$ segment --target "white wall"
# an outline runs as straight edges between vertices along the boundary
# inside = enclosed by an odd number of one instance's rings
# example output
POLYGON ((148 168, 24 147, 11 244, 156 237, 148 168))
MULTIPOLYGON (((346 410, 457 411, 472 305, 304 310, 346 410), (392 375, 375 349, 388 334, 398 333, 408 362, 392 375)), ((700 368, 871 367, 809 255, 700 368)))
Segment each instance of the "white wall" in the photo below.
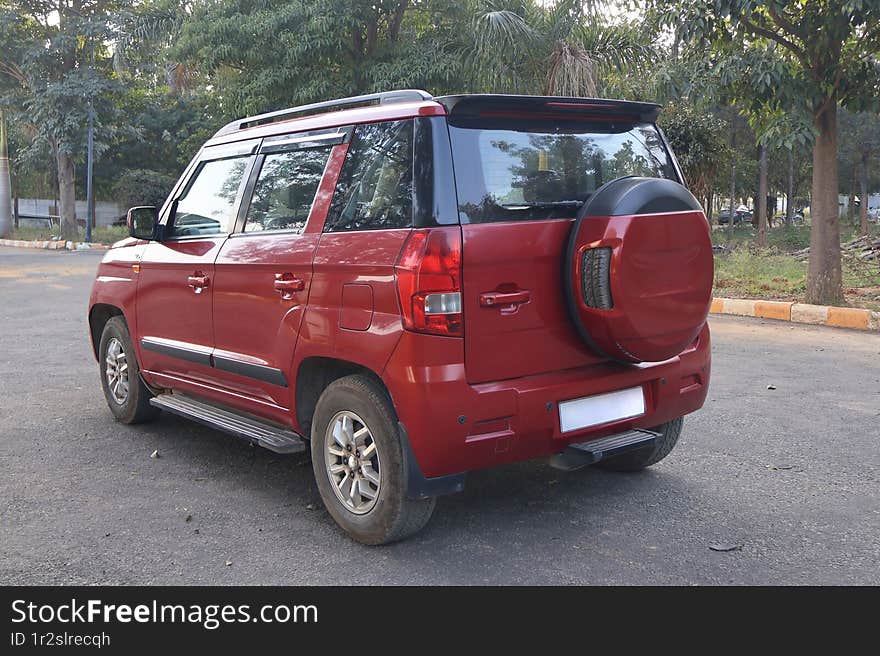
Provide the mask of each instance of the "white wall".
MULTIPOLYGON (((54 201, 50 199, 27 199, 21 198, 19 202, 19 215, 36 215, 43 216, 54 215, 54 201)), ((96 201, 95 208, 95 220, 97 225, 110 225, 124 214, 124 210, 119 207, 117 203, 110 201, 96 201)), ((84 221, 88 214, 85 200, 76 200, 76 218, 84 221)))

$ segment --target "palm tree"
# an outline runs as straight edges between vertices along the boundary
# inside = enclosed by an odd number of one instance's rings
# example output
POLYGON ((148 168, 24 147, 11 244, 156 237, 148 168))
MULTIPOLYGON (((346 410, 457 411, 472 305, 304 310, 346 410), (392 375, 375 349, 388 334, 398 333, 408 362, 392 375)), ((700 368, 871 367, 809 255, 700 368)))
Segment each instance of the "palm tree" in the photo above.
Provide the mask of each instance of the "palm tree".
POLYGON ((636 72, 654 58, 655 50, 646 37, 632 23, 608 21, 607 15, 608 3, 601 0, 560 0, 554 3, 543 3, 536 0, 476 0, 472 12, 473 17, 463 52, 471 77, 481 89, 517 93, 536 93, 548 95, 596 96, 601 89, 603 74, 612 70, 636 72))

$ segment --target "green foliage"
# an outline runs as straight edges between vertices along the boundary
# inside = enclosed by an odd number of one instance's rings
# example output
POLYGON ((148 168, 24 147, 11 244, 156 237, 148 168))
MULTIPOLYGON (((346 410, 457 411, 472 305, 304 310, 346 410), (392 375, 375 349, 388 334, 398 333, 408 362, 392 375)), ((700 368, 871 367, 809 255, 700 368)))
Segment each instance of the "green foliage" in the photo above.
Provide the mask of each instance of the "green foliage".
POLYGON ((171 52, 176 59, 205 74, 219 99, 221 113, 226 117, 256 113, 312 101, 387 89, 413 86, 444 90, 462 86, 456 75, 462 66, 447 47, 454 34, 454 25, 462 20, 460 5, 452 0, 382 0, 368 4, 357 0, 264 0, 255 5, 249 0, 234 0, 227 2, 194 2, 191 19, 182 25, 179 39, 171 52))
POLYGON ((143 205, 160 207, 166 199, 177 179, 156 171, 144 169, 129 169, 120 176, 113 189, 113 198, 121 207, 126 208, 143 205))
POLYGON ((560 0, 554 3, 544 3, 531 0, 486 0, 473 3, 468 31, 463 32, 460 51, 466 63, 465 73, 478 90, 485 91, 592 97, 598 95, 606 76, 620 84, 621 74, 632 76, 644 70, 656 59, 657 51, 647 33, 632 23, 610 21, 605 17, 609 2, 583 2, 579 0, 560 0))
POLYGON ((666 25, 673 27, 683 39, 706 43, 722 61, 721 81, 729 87, 736 99, 752 109, 766 106, 771 111, 802 111, 813 117, 826 110, 831 98, 858 109, 875 108, 880 100, 880 69, 876 54, 880 49, 880 3, 871 0, 690 0, 654 0, 653 4, 667 12, 666 25))
POLYGON ((727 255, 715 256, 715 295, 738 297, 766 296, 773 298, 787 298, 804 294, 807 270, 806 263, 791 256, 772 251, 761 251, 753 249, 740 248, 727 255))
POLYGON ((112 78, 106 44, 112 36, 111 14, 122 4, 115 0, 96 0, 84 3, 78 11, 64 4, 57 5, 39 0, 20 0, 14 3, 3 0, 0 4, 0 103, 11 116, 11 120, 25 124, 31 132, 31 142, 27 147, 38 155, 46 149, 79 156, 84 152, 89 97, 94 97, 98 116, 95 147, 96 153, 101 154, 121 129, 115 109, 115 94, 122 91, 112 78), (90 63, 94 45, 94 66, 90 63))
POLYGON ((714 114, 697 109, 684 101, 667 105, 661 115, 660 123, 680 164, 691 191, 700 199, 705 198, 714 186, 720 165, 730 156, 730 150, 725 140, 726 134, 726 125, 714 114))

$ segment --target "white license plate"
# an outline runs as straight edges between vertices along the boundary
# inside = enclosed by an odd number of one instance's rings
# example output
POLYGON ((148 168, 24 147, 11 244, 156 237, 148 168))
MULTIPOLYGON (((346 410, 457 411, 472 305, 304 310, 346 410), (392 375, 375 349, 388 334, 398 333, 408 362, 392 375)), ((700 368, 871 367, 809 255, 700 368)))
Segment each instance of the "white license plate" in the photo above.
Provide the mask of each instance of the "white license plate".
POLYGON ((608 423, 614 421, 635 417, 645 413, 645 402, 643 388, 637 387, 628 389, 566 401, 559 403, 560 426, 563 433, 608 423))

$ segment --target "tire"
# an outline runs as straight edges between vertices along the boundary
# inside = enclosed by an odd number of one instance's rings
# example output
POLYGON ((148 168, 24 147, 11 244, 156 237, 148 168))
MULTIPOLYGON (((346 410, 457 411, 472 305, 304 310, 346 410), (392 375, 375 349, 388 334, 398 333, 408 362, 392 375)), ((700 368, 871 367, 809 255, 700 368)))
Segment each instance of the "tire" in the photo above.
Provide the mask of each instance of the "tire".
POLYGON ((134 424, 148 421, 156 417, 160 411, 149 403, 152 394, 142 381, 132 341, 124 318, 120 316, 114 316, 108 320, 104 327, 99 346, 99 365, 103 392, 109 408, 116 419, 125 424, 134 424), (115 360, 119 367, 125 366, 120 377, 118 368, 114 373, 118 373, 116 379, 107 371, 112 369, 109 360, 115 360), (118 385, 110 382, 119 380, 124 377, 124 386, 120 380, 118 385))
POLYGON ((671 421, 651 429, 662 434, 651 447, 630 451, 614 457, 599 462, 597 466, 606 470, 620 472, 636 472, 655 464, 663 459, 672 451, 678 440, 682 430, 683 418, 680 417, 671 421))
POLYGON ((364 375, 350 375, 332 382, 324 391, 318 401, 311 426, 311 445, 312 463, 318 489, 327 510, 339 526, 356 541, 369 545, 386 544, 406 538, 422 529, 428 522, 435 506, 435 499, 413 500, 406 497, 406 469, 396 414, 387 393, 379 383, 364 375))

